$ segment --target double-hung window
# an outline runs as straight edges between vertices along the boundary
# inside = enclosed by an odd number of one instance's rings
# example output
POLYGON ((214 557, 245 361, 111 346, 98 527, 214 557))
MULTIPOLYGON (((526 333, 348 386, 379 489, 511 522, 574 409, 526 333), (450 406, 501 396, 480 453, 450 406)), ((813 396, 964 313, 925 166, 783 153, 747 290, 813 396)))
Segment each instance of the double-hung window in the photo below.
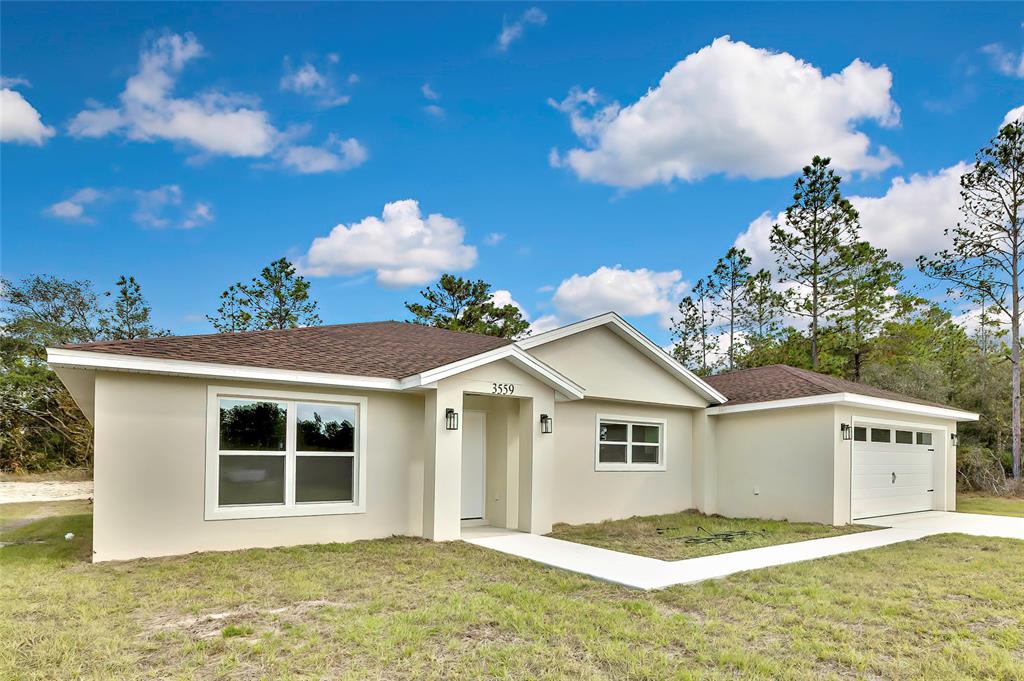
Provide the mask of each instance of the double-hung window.
POLYGON ((206 519, 219 519, 352 513, 364 511, 366 398, 215 387, 210 386, 208 394, 206 485, 206 519))
POLYGON ((653 419, 604 415, 597 415, 597 433, 595 469, 599 471, 656 471, 665 470, 665 430, 666 422, 662 419, 653 419))

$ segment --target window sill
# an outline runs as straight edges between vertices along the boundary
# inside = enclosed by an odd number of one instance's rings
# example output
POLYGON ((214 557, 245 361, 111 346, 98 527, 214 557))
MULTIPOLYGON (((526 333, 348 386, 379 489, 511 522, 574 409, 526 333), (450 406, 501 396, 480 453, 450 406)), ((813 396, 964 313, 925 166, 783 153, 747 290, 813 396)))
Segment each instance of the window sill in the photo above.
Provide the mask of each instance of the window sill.
POLYGON ((292 506, 243 506, 206 509, 204 520, 219 520, 273 518, 335 515, 365 513, 365 506, 352 503, 311 503, 292 506))
POLYGON ((596 472, 662 472, 667 470, 665 464, 598 464, 594 467, 596 472))

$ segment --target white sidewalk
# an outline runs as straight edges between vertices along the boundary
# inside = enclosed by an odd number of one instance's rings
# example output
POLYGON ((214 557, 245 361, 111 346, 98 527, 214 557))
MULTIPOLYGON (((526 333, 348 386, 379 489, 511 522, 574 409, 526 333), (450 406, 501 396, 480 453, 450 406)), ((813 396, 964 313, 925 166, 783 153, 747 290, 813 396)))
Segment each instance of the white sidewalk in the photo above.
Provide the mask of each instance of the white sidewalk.
POLYGON ((931 512, 869 519, 868 524, 888 527, 884 529, 747 550, 677 561, 664 561, 541 536, 490 527, 463 528, 462 539, 468 543, 533 560, 546 565, 576 572, 628 587, 648 590, 693 583, 741 572, 880 547, 942 533, 957 532, 976 535, 1024 538, 1024 519, 968 514, 931 512))

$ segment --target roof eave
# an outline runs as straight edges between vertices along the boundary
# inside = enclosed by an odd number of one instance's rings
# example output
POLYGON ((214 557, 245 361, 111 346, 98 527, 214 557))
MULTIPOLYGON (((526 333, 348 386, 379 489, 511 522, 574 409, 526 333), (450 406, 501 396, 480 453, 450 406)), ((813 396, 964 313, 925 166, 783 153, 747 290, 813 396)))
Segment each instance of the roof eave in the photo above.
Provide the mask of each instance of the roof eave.
POLYGON ((887 411, 948 419, 960 422, 979 421, 979 414, 949 407, 943 407, 893 399, 844 392, 804 397, 735 404, 725 404, 711 407, 706 411, 710 415, 720 415, 755 411, 825 405, 844 405, 875 409, 881 411, 887 411))

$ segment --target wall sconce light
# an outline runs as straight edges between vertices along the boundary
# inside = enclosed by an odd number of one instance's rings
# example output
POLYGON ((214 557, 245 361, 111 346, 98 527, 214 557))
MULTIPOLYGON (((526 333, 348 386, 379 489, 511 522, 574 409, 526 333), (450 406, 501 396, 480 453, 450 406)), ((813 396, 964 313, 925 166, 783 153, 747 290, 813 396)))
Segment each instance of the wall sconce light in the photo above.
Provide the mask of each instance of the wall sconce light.
POLYGON ((445 412, 445 418, 446 430, 452 430, 450 431, 458 430, 459 424, 459 414, 452 408, 447 408, 445 412))
POLYGON ((541 414, 540 419, 541 433, 548 434, 553 433, 553 418, 547 414, 541 414))
POLYGON ((958 434, 956 433, 951 433, 950 435, 951 441, 951 443, 953 447, 957 447, 958 445, 958 434))
POLYGON ((846 423, 842 423, 841 428, 842 440, 848 441, 852 439, 852 429, 851 425, 846 423))

